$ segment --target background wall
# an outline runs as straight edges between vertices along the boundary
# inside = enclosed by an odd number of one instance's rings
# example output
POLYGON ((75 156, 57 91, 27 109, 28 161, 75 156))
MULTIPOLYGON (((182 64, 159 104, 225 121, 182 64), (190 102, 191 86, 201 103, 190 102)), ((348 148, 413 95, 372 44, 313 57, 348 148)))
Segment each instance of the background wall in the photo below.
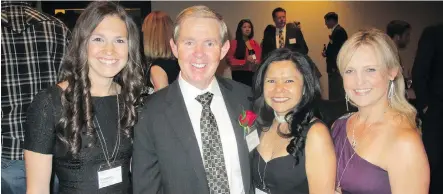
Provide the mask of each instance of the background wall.
POLYGON ((194 5, 200 4, 205 5, 215 10, 223 16, 228 26, 232 38, 234 38, 237 25, 241 19, 248 18, 253 22, 255 34, 254 39, 259 42, 262 40, 264 28, 269 24, 273 24, 272 15, 272 10, 277 7, 281 7, 287 10, 287 21, 300 21, 303 34, 309 48, 309 54, 320 70, 323 75, 321 79, 322 93, 323 98, 327 98, 327 77, 325 59, 320 55, 324 45, 328 43, 329 30, 325 27, 323 17, 327 12, 334 11, 339 15, 339 23, 346 29, 349 36, 362 28, 369 27, 375 27, 385 31, 387 23, 392 20, 399 19, 408 21, 412 25, 411 42, 405 50, 400 51, 400 55, 407 70, 411 68, 414 58, 419 38, 422 31, 427 25, 435 24, 439 22, 443 22, 443 13, 442 15, 443 2, 400 2, 396 1, 386 2, 370 2, 366 1, 356 2, 339 2, 335 1, 321 2, 316 1, 300 2, 277 2, 273 1, 267 2, 262 1, 258 2, 246 1, 247 2, 235 1, 203 1, 193 2, 181 1, 177 2, 169 1, 153 1, 151 5, 152 10, 162 10, 167 12, 174 19, 179 12, 185 8, 194 5))

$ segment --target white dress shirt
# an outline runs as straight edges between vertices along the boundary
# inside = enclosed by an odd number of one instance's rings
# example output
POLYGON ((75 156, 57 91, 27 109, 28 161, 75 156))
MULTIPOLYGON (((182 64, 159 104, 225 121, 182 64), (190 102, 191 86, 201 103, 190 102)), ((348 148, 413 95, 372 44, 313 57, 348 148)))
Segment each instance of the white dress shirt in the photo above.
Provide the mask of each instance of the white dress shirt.
POLYGON ((217 81, 215 77, 207 89, 201 90, 191 85, 183 79, 180 73, 178 82, 182 93, 187 110, 189 115, 202 157, 203 159, 200 120, 203 107, 195 98, 199 95, 203 94, 209 91, 214 95, 210 106, 211 110, 215 117, 218 127, 221 140, 227 174, 229 183, 230 193, 237 194, 245 194, 242 176, 235 133, 221 92, 217 81))
POLYGON ((285 40, 286 36, 286 24, 283 28, 276 28, 276 48, 278 49, 280 45, 279 42, 279 33, 280 29, 282 29, 282 34, 284 43, 284 47, 286 42, 285 40))

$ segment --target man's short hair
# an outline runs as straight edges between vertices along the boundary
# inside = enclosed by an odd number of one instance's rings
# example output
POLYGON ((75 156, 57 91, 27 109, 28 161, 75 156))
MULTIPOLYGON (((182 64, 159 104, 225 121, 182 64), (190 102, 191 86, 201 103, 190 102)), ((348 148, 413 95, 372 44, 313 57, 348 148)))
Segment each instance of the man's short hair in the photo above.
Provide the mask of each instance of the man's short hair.
POLYGON ((213 10, 205 6, 201 5, 196 5, 198 6, 193 6, 185 9, 180 13, 178 15, 174 24, 173 38, 175 43, 177 41, 179 34, 180 26, 183 21, 187 18, 191 17, 202 18, 208 18, 217 20, 220 26, 220 39, 222 44, 224 44, 228 39, 228 33, 227 26, 223 19, 221 15, 213 10))
POLYGON ((411 25, 407 22, 402 20, 394 20, 390 22, 389 22, 386 29, 386 33, 392 38, 396 35, 402 36, 406 30, 411 29, 411 25))
POLYGON ((272 12, 272 17, 274 18, 277 12, 282 12, 286 13, 286 10, 280 7, 275 8, 272 12))
POLYGON ((324 17, 325 20, 333 20, 338 22, 338 14, 334 12, 331 12, 327 13, 324 17))

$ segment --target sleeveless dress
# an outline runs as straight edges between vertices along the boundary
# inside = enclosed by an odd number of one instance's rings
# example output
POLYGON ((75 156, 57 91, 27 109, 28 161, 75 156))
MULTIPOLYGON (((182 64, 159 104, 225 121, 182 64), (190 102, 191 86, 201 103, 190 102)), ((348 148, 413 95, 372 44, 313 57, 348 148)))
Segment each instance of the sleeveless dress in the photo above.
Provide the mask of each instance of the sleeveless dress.
MULTIPOLYGON (((254 187, 266 193, 277 194, 309 194, 309 189, 305 165, 305 150, 303 150, 299 157, 299 162, 297 165, 295 159, 292 155, 288 155, 271 159, 271 160, 266 163, 261 156, 255 147, 252 153, 252 160, 251 165, 253 181, 254 187), (269 190, 263 189, 264 185, 263 186, 263 182, 269 190)), ((308 127, 301 134, 306 137, 307 134, 312 125, 318 122, 322 122, 317 119, 310 123, 308 127)))
POLYGON ((347 114, 336 121, 332 130, 332 134, 338 166, 337 167, 337 171, 336 186, 340 180, 340 186, 343 194, 390 194, 391 190, 387 171, 375 165, 360 157, 353 149, 347 137, 346 128, 348 119, 353 114, 347 114))

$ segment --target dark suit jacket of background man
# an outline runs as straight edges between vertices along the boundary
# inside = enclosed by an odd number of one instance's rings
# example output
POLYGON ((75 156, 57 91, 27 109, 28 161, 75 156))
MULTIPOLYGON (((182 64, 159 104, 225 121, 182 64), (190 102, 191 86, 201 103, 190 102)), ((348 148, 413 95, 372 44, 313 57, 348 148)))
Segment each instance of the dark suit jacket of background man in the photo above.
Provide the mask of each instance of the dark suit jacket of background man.
POLYGON ((442 124, 443 114, 443 31, 443 24, 438 25, 425 28, 420 38, 412 71, 413 86, 416 96, 416 106, 422 120, 423 120, 422 129, 423 130, 422 135, 424 147, 425 147, 429 162, 431 171, 430 194, 441 194, 443 191, 443 167, 443 128, 442 124), (423 110, 426 106, 428 108, 425 113, 423 110))
MULTIPOLYGON (((294 23, 287 23, 286 26, 285 47, 286 48, 288 48, 293 51, 296 51, 303 54, 307 55, 309 50, 304 38, 304 37, 300 29, 301 28, 296 27, 294 23), (296 43, 295 44, 291 44, 290 45, 289 40, 294 38, 296 39, 296 43)), ((262 45, 262 59, 264 59, 269 53, 277 48, 276 43, 276 27, 272 25, 269 25, 270 29, 265 30, 262 45)))
POLYGON ((348 37, 346 32, 344 28, 339 25, 337 25, 330 36, 330 40, 327 46, 326 54, 327 72, 328 73, 333 73, 338 72, 337 62, 336 62, 339 51, 342 46, 347 39, 348 37))
MULTIPOLYGON (((132 170, 133 174, 133 188, 135 194, 149 194, 153 193, 172 194, 209 194, 209 189, 203 163, 195 134, 186 107, 179 85, 178 79, 168 87, 157 92, 150 96, 140 113, 138 123, 134 130, 134 146, 141 149, 134 149, 132 170)), ((242 110, 251 110, 251 103, 247 97, 251 97, 250 88, 245 85, 239 83, 225 78, 217 78, 218 83, 226 105, 233 127, 237 143, 241 170, 245 192, 247 194, 253 193, 248 150, 244 135, 243 128, 239 125, 238 118, 242 110)))

